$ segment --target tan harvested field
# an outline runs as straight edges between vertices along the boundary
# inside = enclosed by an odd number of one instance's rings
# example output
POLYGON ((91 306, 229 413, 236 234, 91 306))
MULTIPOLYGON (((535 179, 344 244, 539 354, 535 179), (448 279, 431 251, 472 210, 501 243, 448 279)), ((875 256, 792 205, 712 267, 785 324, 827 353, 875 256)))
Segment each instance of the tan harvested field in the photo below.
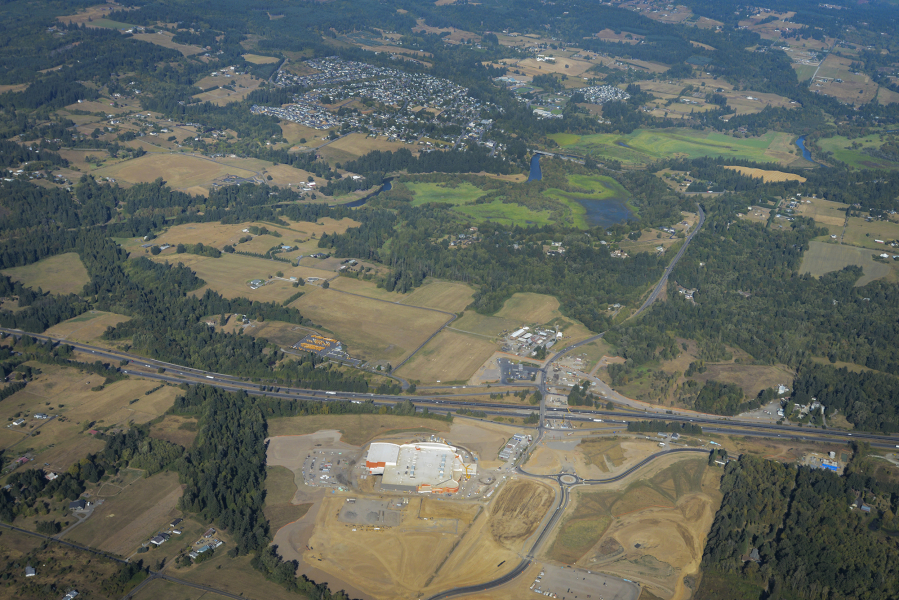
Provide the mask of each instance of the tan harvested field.
MULTIPOLYGON (((263 598, 267 600, 297 600, 299 596, 276 583, 268 580, 250 564, 252 557, 248 555, 235 558, 226 557, 225 552, 218 552, 214 558, 198 565, 183 569, 172 570, 172 575, 191 582, 216 588, 235 595, 245 595, 249 598, 263 598)), ((203 596, 203 600, 214 600, 222 597, 208 593, 203 596)), ((191 589, 184 586, 179 586, 180 590, 191 589)), ((155 598, 171 598, 163 595, 155 598)), ((315 576, 314 581, 320 580, 315 576)))
POLYGON ((150 437, 156 438, 180 445, 186 448, 190 448, 198 433, 197 419, 193 418, 173 415, 165 415, 163 421, 152 425, 150 431, 150 437))
POLYGON ((496 351, 496 345, 488 339, 478 336, 444 329, 397 372, 405 378, 423 382, 467 382, 477 370, 496 351))
POLYGON ((212 160, 182 153, 155 153, 97 169, 92 172, 98 176, 109 177, 129 183, 149 182, 162 177, 172 189, 181 190, 196 186, 210 188, 214 180, 230 175, 251 179, 256 173, 248 169, 225 165, 212 160))
POLYGON ((531 76, 542 74, 565 74, 571 76, 580 76, 595 65, 594 63, 577 59, 557 57, 555 63, 539 61, 535 58, 528 58, 518 61, 514 67, 524 75, 531 76))
POLYGON ((889 253, 890 255, 897 254, 896 249, 874 240, 881 240, 887 242, 899 240, 899 223, 883 221, 868 222, 859 217, 849 217, 843 242, 862 247, 889 253))
POLYGON ((152 381, 134 379, 115 382, 98 391, 91 390, 102 383, 103 378, 95 374, 86 374, 76 369, 40 364, 41 373, 23 390, 7 398, 0 406, 0 418, 11 417, 17 412, 28 414, 42 412, 61 416, 48 422, 28 418, 28 423, 19 431, 30 432, 40 423, 40 435, 33 438, 29 445, 34 448, 37 463, 49 462, 54 469, 64 470, 88 453, 102 448, 103 443, 83 431, 81 424, 87 421, 103 427, 126 425, 130 422, 145 423, 161 414, 171 406, 178 390, 172 387, 166 387, 148 396, 143 393, 159 384, 152 381))
POLYGON ((328 329, 342 341, 351 356, 365 360, 385 360, 397 364, 412 352, 449 319, 445 314, 402 305, 396 305, 358 296, 352 296, 307 285, 305 294, 291 305, 312 321, 328 329))
POLYGON ((168 522, 182 493, 177 474, 169 472, 156 474, 152 477, 139 480, 126 488, 116 496, 106 499, 102 505, 96 508, 91 518, 74 529, 66 538, 91 547, 97 547, 122 556, 128 556, 138 548, 142 542, 151 537, 168 522))
POLYGON ((809 273, 815 277, 819 277, 827 273, 840 270, 847 266, 854 265, 862 267, 865 274, 856 282, 855 286, 863 286, 870 282, 890 275, 893 270, 893 265, 873 261, 876 252, 852 246, 811 241, 809 250, 804 253, 800 273, 809 273))
POLYGON ((574 506, 568 510, 551 547, 550 554, 566 560, 578 555, 577 564, 583 568, 594 569, 640 582, 658 596, 683 600, 690 598, 690 590, 683 585, 684 576, 697 574, 707 534, 721 499, 719 488, 721 470, 707 468, 705 458, 671 456, 656 461, 628 479, 633 481, 619 491, 603 488, 581 488, 576 492, 574 506))
POLYGON ((134 38, 140 40, 167 48, 173 49, 179 52, 184 56, 189 56, 203 52, 205 50, 198 46, 181 44, 173 42, 173 34, 163 31, 153 33, 137 33, 133 35, 134 38))
POLYGON ((406 305, 432 308, 449 312, 459 312, 463 310, 470 304, 475 292, 470 286, 457 283, 431 280, 407 294, 402 294, 398 292, 389 292, 374 283, 349 277, 341 277, 331 282, 331 288, 356 294, 406 305))
MULTIPOLYGON (((354 446, 361 446, 376 437, 398 431, 409 431, 412 436, 412 431, 445 432, 450 429, 450 424, 439 420, 387 415, 315 415, 299 417, 283 417, 270 419, 268 423, 268 433, 273 438, 279 438, 276 447, 288 442, 289 438, 282 441, 280 436, 304 436, 321 431, 337 431, 341 433, 340 442, 354 446)), ((306 443, 301 440, 292 443, 306 443)), ((270 456, 273 451, 270 444, 270 456)))
POLYGON ((12 92, 17 93, 25 90, 31 84, 11 84, 7 85, 0 85, 0 94, 8 92, 12 92))
POLYGON ((555 297, 536 293, 515 293, 493 317, 484 317, 467 312, 464 317, 453 323, 452 328, 470 331, 484 335, 494 335, 503 329, 512 330, 523 325, 539 324, 552 326, 558 324, 566 345, 594 335, 579 322, 562 315, 559 309, 559 302, 555 297), (504 326, 494 332, 494 328, 504 322, 511 325, 512 329, 504 326), (486 330, 479 329, 482 323, 486 326, 486 330), (496 320, 495 326, 492 320, 496 320))
MULTIPOLYGON (((347 218, 336 220, 326 217, 317 222, 291 221, 284 219, 290 224, 286 227, 260 222, 246 222, 239 224, 224 224, 216 222, 187 224, 171 227, 158 236, 154 243, 176 246, 180 243, 187 244, 201 243, 221 249, 226 245, 231 245, 238 251, 263 254, 276 245, 289 245, 302 248, 297 252, 285 252, 283 256, 292 258, 299 254, 306 254, 318 252, 317 240, 322 234, 344 233, 348 228, 359 226, 360 222, 347 218), (242 231, 252 226, 265 227, 269 230, 280 233, 281 237, 266 235, 253 236, 242 231), (249 235, 254 239, 238 245, 239 239, 249 235)), ((187 254, 177 255, 173 248, 160 253, 159 257, 186 262, 197 259, 204 261, 205 257, 195 257, 187 254)), ((123 247, 133 252, 144 253, 146 249, 140 247, 145 243, 140 237, 123 242, 123 247)), ((285 267, 290 265, 276 263, 285 267)), ((284 270, 279 266, 277 270, 284 270)))
MULTIPOLYGON (((193 260, 183 260, 177 255, 158 257, 175 263, 183 262, 207 283, 207 287, 216 291, 229 298, 244 297, 256 300, 282 302, 297 292, 302 291, 308 294, 315 286, 307 285, 302 288, 294 288, 288 277, 325 277, 329 274, 303 267, 293 267, 288 264, 252 257, 242 256, 234 254, 224 254, 219 258, 193 257, 193 260), (248 282, 257 279, 268 280, 268 276, 274 276, 266 285, 254 290, 249 287, 248 282), (273 279, 278 270, 284 273, 284 279, 273 279)), ((201 288, 197 293, 201 295, 206 288, 201 288)))
POLYGON ((876 98, 877 102, 884 105, 899 102, 899 93, 890 90, 882 86, 878 88, 878 89, 876 98))
POLYGON ((131 319, 119 314, 97 311, 91 311, 58 324, 46 330, 45 334, 70 340, 88 342, 95 341, 103 335, 108 327, 113 327, 131 319))
POLYGON ((3 270, 2 273, 21 283, 26 287, 36 290, 40 287, 43 291, 61 294, 80 293, 84 285, 91 281, 88 273, 77 253, 71 252, 44 259, 32 264, 22 267, 17 267, 3 270))
POLYGON ((207 89, 216 85, 234 87, 234 92, 223 87, 193 96, 197 101, 210 102, 219 106, 241 101, 260 86, 262 80, 252 75, 246 75, 236 75, 229 77, 220 76, 214 77, 207 77, 199 81, 196 85, 201 89, 207 89))
POLYGON ((846 204, 815 198, 802 197, 802 201, 811 201, 811 204, 802 203, 799 207, 799 214, 813 219, 821 225, 828 226, 833 229, 833 233, 837 232, 836 228, 842 227, 846 218, 846 209, 850 207, 846 204))
POLYGON ((327 159, 344 161, 348 158, 357 158, 374 150, 387 151, 395 151, 402 148, 408 149, 417 155, 419 147, 401 142, 391 142, 385 136, 370 137, 360 133, 352 133, 335 141, 320 149, 318 153, 327 159))
POLYGON ((747 397, 753 398, 757 396, 759 392, 770 387, 776 387, 780 384, 786 384, 794 378, 794 372, 783 365, 770 366, 737 364, 715 364, 707 366, 707 372, 700 374, 696 374, 692 378, 702 382, 709 380, 738 384, 743 390, 747 397))
POLYGON ((472 43, 481 42, 481 36, 477 34, 463 30, 454 28, 441 28, 429 26, 426 24, 424 19, 418 19, 416 27, 413 28, 413 32, 421 32, 438 35, 442 33, 449 33, 444 38, 446 41, 458 44, 463 38, 472 40, 472 43))
POLYGON ((282 130, 282 135, 287 139, 290 144, 297 144, 307 147, 315 147, 320 145, 326 141, 329 130, 319 130, 305 126, 295 122, 281 121, 280 126, 282 130), (304 138, 306 142, 300 142, 304 138))
POLYGON ((208 594, 204 590, 196 589, 176 583, 161 579, 155 579, 143 587, 133 596, 134 600, 157 600, 161 598, 166 598, 182 600, 200 600, 201 597, 208 594))
POLYGON ((277 63, 280 59, 276 57, 268 56, 264 56, 252 54, 247 54, 243 55, 245 61, 255 64, 270 64, 277 63))
POLYGON ((62 22, 70 24, 83 24, 87 26, 94 20, 105 19, 111 11, 120 10, 126 11, 132 8, 114 3, 105 3, 85 8, 74 15, 59 16, 57 19, 62 22))
POLYGON ((761 178, 765 182, 796 181, 805 182, 806 178, 799 175, 785 172, 738 166, 725 166, 724 168, 737 171, 742 174, 756 178, 761 178))

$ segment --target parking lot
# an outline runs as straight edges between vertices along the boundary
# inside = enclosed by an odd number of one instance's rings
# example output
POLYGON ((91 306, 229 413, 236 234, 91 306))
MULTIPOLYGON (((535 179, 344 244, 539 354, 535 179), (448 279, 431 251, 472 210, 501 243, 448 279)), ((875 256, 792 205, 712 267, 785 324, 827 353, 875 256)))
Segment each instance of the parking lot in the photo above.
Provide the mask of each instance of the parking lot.
POLYGON ((513 364, 509 359, 499 359, 497 362, 500 369, 501 378, 499 383, 508 384, 518 382, 530 382, 536 380, 540 369, 536 366, 527 364, 513 364))
POLYGON ((574 569, 570 567, 559 567, 546 565, 533 583, 531 591, 541 595, 545 595, 562 600, 581 600, 585 599, 602 600, 636 600, 640 596, 641 590, 636 584, 613 577, 580 569, 574 569))
POLYGON ((354 463, 356 457, 344 451, 322 449, 314 451, 305 458, 303 466, 304 483, 309 486, 328 487, 348 487, 349 483, 348 473, 354 463))

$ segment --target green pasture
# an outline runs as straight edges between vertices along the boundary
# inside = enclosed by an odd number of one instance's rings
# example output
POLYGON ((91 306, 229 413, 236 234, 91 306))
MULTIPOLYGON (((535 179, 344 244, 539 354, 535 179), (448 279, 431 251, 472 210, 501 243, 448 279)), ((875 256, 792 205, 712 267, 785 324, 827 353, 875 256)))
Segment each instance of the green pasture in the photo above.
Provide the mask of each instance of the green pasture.
POLYGON ((442 183, 412 183, 408 182, 404 184, 414 195, 412 205, 417 206, 433 202, 446 203, 457 205, 470 204, 485 194, 483 190, 467 182, 460 183, 452 186, 442 183))
POLYGON ((495 200, 489 203, 481 204, 473 204, 456 207, 455 211, 466 215, 478 221, 487 221, 509 226, 518 225, 524 227, 535 225, 545 225, 551 223, 549 211, 534 211, 521 205, 513 203, 505 203, 500 200, 495 200))
POLYGON ((773 131, 756 138, 737 138, 722 133, 684 129, 659 129, 655 130, 637 130, 628 135, 600 134, 577 136, 570 134, 557 134, 549 136, 565 150, 585 155, 590 154, 598 158, 614 159, 629 165, 641 165, 663 158, 678 157, 691 158, 723 156, 760 162, 776 162, 796 158, 786 153, 791 149, 792 135, 773 131))
POLYGON ((854 168, 865 169, 899 169, 899 163, 874 157, 864 152, 864 148, 874 147, 879 148, 883 143, 879 134, 874 134, 859 138, 855 138, 851 140, 843 136, 816 139, 817 146, 824 152, 832 152, 834 159, 841 161, 854 168), (858 143, 861 147, 855 149, 851 148, 852 143, 858 143))

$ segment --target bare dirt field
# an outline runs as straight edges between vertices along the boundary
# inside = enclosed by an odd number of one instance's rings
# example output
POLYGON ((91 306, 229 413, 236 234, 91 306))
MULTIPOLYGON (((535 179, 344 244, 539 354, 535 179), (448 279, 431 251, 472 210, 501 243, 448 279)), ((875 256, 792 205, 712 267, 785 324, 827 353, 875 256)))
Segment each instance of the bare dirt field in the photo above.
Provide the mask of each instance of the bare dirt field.
MULTIPOLYGON (((350 446, 361 446, 375 437, 402 431, 416 431, 439 432, 448 431, 451 424, 440 420, 388 415, 313 415, 315 416, 283 417, 269 420, 269 433, 274 439, 283 436, 293 437, 316 433, 326 437, 322 439, 337 439, 350 446)), ((306 442, 289 442, 293 444, 306 442)), ((289 464, 282 463, 290 468, 289 464)))
POLYGON ((113 327, 130 319, 130 317, 113 313, 98 311, 90 311, 86 313, 58 324, 46 330, 45 334, 75 341, 91 342, 103 335, 108 327, 113 327))
POLYGON ((665 457, 665 464, 650 467, 620 491, 607 491, 606 486, 578 489, 576 504, 559 529, 553 548, 556 553, 563 555, 585 551, 576 563, 584 568, 595 569, 640 582, 655 594, 666 598, 685 599, 690 597, 690 590, 683 585, 684 576, 697 574, 707 534, 721 499, 718 488, 722 471, 706 468, 706 459, 665 457))
POLYGON ((496 345, 488 339, 471 334, 444 329, 398 371, 401 376, 423 382, 467 382, 477 370, 496 350, 496 345))
POLYGON ((1 272, 26 286, 36 290, 40 287, 43 291, 61 294, 80 293, 84 285, 91 281, 88 273, 77 253, 71 252, 44 259, 26 266, 6 269, 1 272))
POLYGON ((505 462, 498 459, 498 455, 509 438, 516 433, 533 433, 533 430, 525 430, 519 427, 482 422, 476 422, 460 419, 456 419, 447 435, 448 440, 476 453, 481 468, 490 469, 497 468, 505 462))
POLYGON ((150 478, 142 479, 127 487, 115 497, 107 499, 102 505, 96 508, 93 515, 86 521, 74 529, 67 537, 78 543, 93 547, 97 547, 124 556, 128 556, 157 531, 167 523, 182 493, 177 474, 168 472, 157 474, 150 478))
POLYGON ((246 61, 255 64, 272 64, 278 62, 279 60, 277 57, 257 55, 253 54, 246 54, 242 56, 246 61))
POLYGON ((799 175, 779 171, 737 166, 725 166, 724 168, 737 171, 742 174, 756 178, 761 178, 765 182, 796 181, 805 182, 806 178, 799 175))
POLYGON ((578 437, 570 438, 565 435, 564 439, 548 439, 539 446, 524 467, 529 472, 537 474, 548 474, 557 473, 563 470, 573 471, 579 476, 585 478, 605 478, 624 471, 658 450, 657 444, 649 441, 637 439, 623 439, 615 437, 578 437))
POLYGON ((537 526, 546 515, 555 497, 553 490, 547 485, 530 480, 514 479, 503 488, 490 510, 489 525, 490 533, 494 540, 511 550, 518 552, 522 543, 536 530, 537 526))

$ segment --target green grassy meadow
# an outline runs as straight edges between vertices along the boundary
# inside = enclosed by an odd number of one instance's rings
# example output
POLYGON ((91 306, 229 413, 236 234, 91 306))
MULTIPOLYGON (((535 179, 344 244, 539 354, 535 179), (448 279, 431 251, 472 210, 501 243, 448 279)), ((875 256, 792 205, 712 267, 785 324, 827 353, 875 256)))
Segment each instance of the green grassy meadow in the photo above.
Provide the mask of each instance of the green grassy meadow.
POLYGON ((549 136, 565 150, 596 157, 617 160, 629 166, 639 166, 663 158, 678 157, 691 158, 724 156, 761 162, 776 162, 785 164, 799 157, 788 152, 792 149, 792 135, 778 132, 770 132, 757 138, 736 138, 721 133, 686 129, 660 129, 656 130, 637 130, 628 135, 600 134, 577 136, 570 134, 559 134, 549 136))
POLYGON ((414 195, 412 205, 417 206, 434 202, 447 203, 455 205, 461 205, 470 204, 485 194, 483 190, 467 182, 461 183, 451 187, 447 184, 431 183, 408 182, 404 184, 414 195))
POLYGON ((505 203, 500 200, 494 200, 493 202, 482 204, 473 204, 456 207, 456 211, 479 221, 487 221, 509 226, 519 225, 525 227, 532 225, 544 225, 552 223, 549 211, 535 211, 521 205, 512 203, 505 203))
POLYGON ((843 136, 836 136, 828 138, 821 138, 816 141, 818 147, 823 151, 833 153, 833 158, 842 162, 854 168, 865 169, 871 168, 880 169, 899 169, 899 163, 871 156, 863 151, 864 148, 874 147, 879 148, 883 143, 879 134, 873 134, 864 137, 849 139, 843 136), (854 143, 860 144, 861 148, 855 149, 848 148, 854 143))

